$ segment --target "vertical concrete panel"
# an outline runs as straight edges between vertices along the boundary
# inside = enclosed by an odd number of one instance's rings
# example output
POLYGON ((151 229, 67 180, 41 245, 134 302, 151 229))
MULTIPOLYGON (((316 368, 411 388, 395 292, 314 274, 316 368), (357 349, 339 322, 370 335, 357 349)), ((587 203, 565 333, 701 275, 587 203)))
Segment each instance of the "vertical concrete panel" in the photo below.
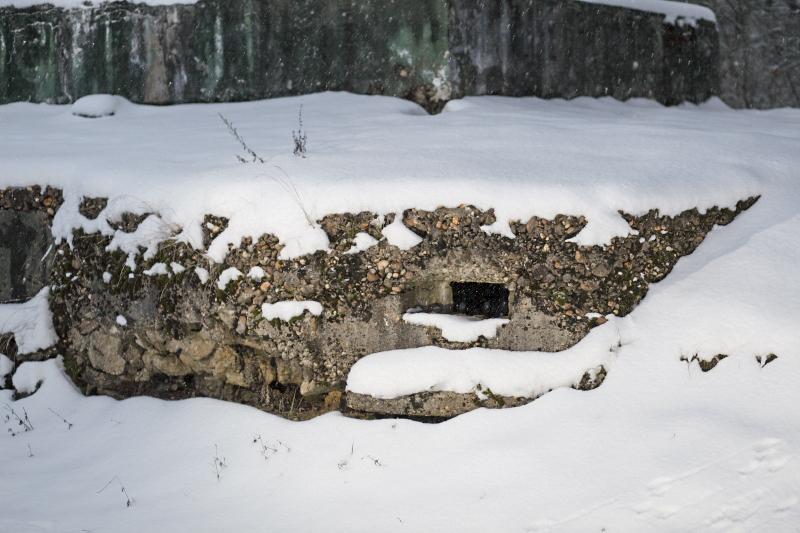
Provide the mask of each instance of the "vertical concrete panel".
POLYGON ((570 98, 581 95, 627 97, 648 96, 670 103, 685 100, 699 101, 715 91, 715 69, 702 67, 717 61, 715 26, 701 23, 697 28, 665 25, 661 15, 569 0, 402 0, 329 0, 203 0, 193 5, 153 6, 115 3, 84 10, 63 10, 47 8, 0 9, 0 56, 5 56, 0 84, 0 102, 23 100, 67 102, 89 93, 106 92, 121 94, 135 102, 162 103, 232 101, 336 90, 405 96, 435 109, 444 100, 469 94, 531 95, 570 98))
POLYGON ((2 209, 0 213, 0 302, 15 302, 26 301, 36 294, 48 281, 53 257, 47 253, 53 241, 49 228, 49 219, 45 213, 38 211, 18 211, 2 209))

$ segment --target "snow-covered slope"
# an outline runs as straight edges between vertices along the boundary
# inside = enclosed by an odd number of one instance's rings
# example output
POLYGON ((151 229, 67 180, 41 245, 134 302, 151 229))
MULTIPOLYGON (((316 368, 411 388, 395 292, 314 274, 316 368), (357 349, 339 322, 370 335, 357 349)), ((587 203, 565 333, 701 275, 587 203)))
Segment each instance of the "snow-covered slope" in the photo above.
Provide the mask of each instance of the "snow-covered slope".
MULTIPOLYGON (((695 207, 730 206, 793 176, 798 158, 796 131, 800 119, 794 111, 733 112, 717 100, 704 104, 666 108, 651 101, 578 98, 574 101, 483 97, 450 102, 441 115, 429 116, 413 103, 386 97, 323 93, 301 97, 233 104, 162 107, 117 104, 115 115, 92 119, 72 115, 70 107, 18 103, 0 107, 0 121, 6 133, 0 145, 4 185, 48 184, 66 189, 66 201, 57 218, 55 231, 65 238, 76 224, 90 231, 114 232, 102 220, 123 211, 158 212, 169 229, 183 228, 182 238, 196 244, 200 242, 202 216, 210 212, 230 219, 229 227, 209 249, 210 256, 221 261, 229 242, 238 245, 242 236, 275 233, 287 246, 285 257, 309 252, 328 246, 324 232, 308 223, 330 213, 368 210, 386 214, 412 207, 428 209, 465 203, 484 209, 494 208, 501 223, 536 215, 551 218, 558 214, 586 215, 590 222, 577 239, 582 245, 606 241, 629 230, 617 210, 637 214, 658 207, 666 215, 695 207), (108 208, 97 221, 82 220, 76 212, 82 195, 111 197, 108 208), (229 119, 250 147, 268 162, 240 164, 234 156, 242 151, 217 114, 229 119), (301 103, 309 156, 304 159, 292 155, 301 103)), ((148 235, 159 234, 158 228, 148 228, 148 235)))
MULTIPOLYGON (((18 103, 0 107, 1 185, 50 184, 64 188, 73 203, 84 195, 111 197, 110 206, 146 205, 194 235, 205 212, 232 218, 226 239, 273 230, 299 253, 323 245, 306 221, 297 200, 315 220, 329 212, 372 210, 383 213, 464 203, 497 210, 501 219, 577 214, 590 219, 583 238, 597 242, 623 230, 617 209, 638 213, 656 207, 669 214, 696 206, 731 205, 741 198, 761 194, 760 200, 728 226, 715 229, 691 256, 684 257, 629 316, 600 325, 584 343, 606 338, 614 349, 601 355, 609 373, 601 387, 586 393, 562 387, 519 409, 489 411, 480 409, 436 426, 401 420, 358 421, 332 413, 307 422, 295 423, 245 407, 206 399, 166 402, 141 397, 123 401, 79 395, 55 361, 19 365, 0 356, 0 371, 14 373, 15 388, 38 393, 14 402, 10 391, 0 391, 0 412, 7 417, 0 440, 0 531, 380 531, 792 531, 800 521, 800 341, 800 279, 794 274, 800 259, 800 110, 732 111, 717 101, 668 109, 651 102, 578 99, 570 102, 483 97, 451 102, 444 114, 428 117, 407 101, 329 93, 265 102, 161 108, 121 105, 113 116, 94 119, 75 117, 68 108, 18 103), (234 157, 237 147, 216 115, 221 111, 268 164, 239 164, 234 157), (308 136, 308 159, 294 158, 292 138, 300 103, 308 136), (693 358, 709 359, 728 354, 708 373, 693 358), (293 198, 276 180, 288 177, 299 193, 293 198), (17 422, 27 414, 32 431, 17 422)), ((60 232, 86 223, 64 204, 60 232)))

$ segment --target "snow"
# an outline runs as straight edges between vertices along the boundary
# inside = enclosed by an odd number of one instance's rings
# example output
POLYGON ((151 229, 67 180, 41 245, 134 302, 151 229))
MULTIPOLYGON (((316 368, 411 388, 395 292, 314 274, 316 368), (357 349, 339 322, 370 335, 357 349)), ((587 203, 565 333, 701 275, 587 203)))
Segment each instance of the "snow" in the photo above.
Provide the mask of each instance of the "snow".
POLYGON ((20 354, 28 354, 52 346, 58 339, 52 324, 52 314, 49 309, 49 287, 44 287, 35 296, 26 302, 20 303, 10 303, 0 304, 0 335, 13 333, 20 354))
POLYGON ((694 4, 682 2, 665 0, 579 0, 583 2, 620 7, 661 14, 665 15, 665 21, 669 23, 687 23, 692 25, 696 24, 696 20, 705 20, 716 23, 716 17, 713 11, 706 7, 694 4))
POLYGON ((489 339, 495 337, 499 327, 509 322, 509 320, 496 318, 488 319, 482 319, 475 317, 464 316, 436 313, 408 312, 403 315, 402 319, 407 323, 438 328, 445 339, 456 342, 469 342, 476 341, 481 336, 489 339))
MULTIPOLYGON (((386 97, 322 93, 299 97, 253 102, 162 107, 131 104, 109 120, 88 120, 71 115, 67 106, 21 103, 0 106, 0 122, 19 133, 0 144, 7 185, 27 186, 31 180, 65 189, 65 202, 55 215, 54 236, 71 243, 73 228, 113 236, 109 250, 123 250, 131 267, 153 255, 159 242, 173 238, 203 249, 202 219, 209 212, 229 219, 228 227, 216 235, 205 255, 219 263, 243 237, 274 233, 282 243, 281 260, 329 248, 323 229, 310 222, 332 213, 371 211, 384 216, 414 207, 422 209, 469 204, 484 209, 495 208, 497 231, 509 237, 509 220, 527 221, 531 216, 584 215, 590 223, 575 239, 584 244, 600 244, 629 231, 618 210, 637 215, 656 207, 665 215, 696 207, 731 206, 738 200, 762 192, 771 181, 784 179, 798 158, 781 144, 794 142, 795 113, 731 111, 719 101, 668 108, 651 101, 577 98, 573 101, 479 97, 450 102, 439 116, 420 115, 416 104, 386 97), (240 164, 233 155, 238 148, 217 116, 222 111, 246 140, 270 161, 265 164, 240 164), (306 159, 294 157, 291 133, 300 103, 312 128, 307 134, 316 147, 306 159), (92 221, 78 213, 82 196, 109 196, 109 206, 92 221), (127 212, 150 215, 132 234, 115 230, 108 224, 127 212), (767 177, 757 171, 760 160, 776 170, 767 177), (64 163, 85 152, 92 154, 78 163, 64 163)), ((392 227, 412 240, 413 234, 396 221, 392 227)))
POLYGON ((481 230, 488 235, 499 235, 511 239, 516 238, 509 224, 509 220, 496 220, 493 224, 480 226, 481 230))
POLYGON ((117 315, 116 319, 115 320, 116 324, 120 325, 121 326, 127 326, 128 323, 126 318, 125 317, 121 315, 117 315))
MULTIPOLYGON (((649 101, 578 98, 572 101, 483 97, 450 102, 441 115, 425 116, 412 103, 386 98, 326 93, 261 102, 155 107, 131 105, 109 118, 89 120, 71 115, 69 107, 20 103, 0 106, 0 156, 4 186, 40 184, 65 188, 65 201, 54 219, 54 233, 69 243, 73 227, 114 237, 135 265, 143 260, 132 244, 150 245, 171 234, 201 249, 204 214, 228 217, 230 225, 212 242, 214 261, 244 237, 272 233, 296 252, 327 246, 314 222, 329 213, 372 211, 380 215, 464 204, 494 210, 500 224, 535 216, 584 215, 589 224, 577 237, 592 243, 626 231, 617 210, 637 215, 655 207, 668 216, 693 207, 732 206, 740 199, 760 194, 758 202, 728 226, 715 228, 693 254, 680 259, 671 274, 655 285, 631 315, 609 320, 571 349, 557 354, 427 349, 369 355, 353 367, 348 386, 388 396, 418 389, 471 391, 478 384, 495 392, 532 394, 557 387, 524 407, 500 410, 480 409, 435 426, 406 420, 353 420, 334 412, 299 424, 240 405, 200 398, 170 402, 141 397, 118 401, 102 396, 83 397, 66 377, 60 359, 19 364, 12 380, 17 390, 36 393, 15 401, 12 390, 0 390, 0 412, 28 413, 34 429, 12 437, 0 416, 0 531, 113 531, 121 533, 153 530, 205 532, 267 528, 276 531, 792 531, 800 521, 800 366, 800 278, 794 275, 800 260, 800 110, 733 111, 717 100, 668 108, 649 101), (266 165, 239 164, 217 112, 231 119, 249 144, 272 160, 266 165), (126 211, 157 218, 130 243, 106 222, 126 211), (308 125, 309 156, 294 158, 291 134, 300 102, 308 125), (582 372, 601 364, 609 371, 601 387, 585 392, 568 388, 582 372), (94 221, 78 215, 81 196, 109 196, 109 207, 94 221), (694 356, 707 360, 727 354, 710 372, 702 372, 694 356), (115 476, 134 500, 130 508, 118 485, 98 493, 115 476), (270 164, 283 168, 299 194, 289 196, 284 175, 270 164), (212 466, 216 452, 226 463, 218 479, 212 466), (764 366, 766 354, 779 356, 764 366)), ((44 291, 28 303, 0 305, 2 331, 13 331, 28 349, 55 341, 44 291), (35 329, 47 343, 25 338, 35 329)), ((9 358, 0 358, 0 371, 10 369, 9 358)))
POLYGON ((497 395, 534 398, 556 388, 578 384, 586 371, 593 371, 602 366, 609 370, 616 358, 617 344, 616 331, 611 327, 595 328, 580 344, 559 353, 519 352, 474 348, 463 350, 451 350, 435 346, 396 350, 372 354, 360 359, 352 368, 348 376, 347 390, 380 398, 390 398, 427 391, 446 391, 468 393, 487 388, 497 395))
POLYGON ((205 284, 208 280, 210 275, 207 269, 206 269, 202 267, 195 267, 195 272, 202 284, 205 284))
POLYGON ((86 118, 98 118, 112 116, 122 107, 131 102, 120 96, 105 94, 94 94, 82 97, 75 101, 71 107, 71 114, 86 118))
POLYGON ((262 316, 267 320, 279 319, 283 321, 288 322, 294 318, 302 315, 307 310, 313 315, 318 316, 322 313, 323 309, 322 305, 318 302, 314 301, 282 301, 273 304, 269 303, 264 303, 261 308, 262 316))
POLYGON ((14 389, 23 394, 30 394, 35 392, 46 380, 49 388, 58 390, 59 396, 65 392, 73 393, 78 391, 69 379, 64 373, 62 355, 43 363, 37 362, 24 362, 19 365, 12 378, 12 382, 14 389))
POLYGON ((142 274, 149 276, 159 275, 163 275, 172 276, 168 269, 166 263, 156 262, 150 268, 143 271, 142 274))
POLYGON ((422 238, 417 235, 405 226, 402 221, 402 216, 398 215, 392 223, 383 228, 382 233, 389 244, 397 247, 403 250, 408 250, 422 242, 422 238))
POLYGON ((360 232, 355 235, 353 240, 354 242, 353 246, 345 253, 352 254, 367 250, 371 247, 376 245, 379 241, 370 235, 364 232, 360 232))
POLYGON ((236 280, 243 276, 241 271, 234 267, 230 267, 222 272, 217 282, 217 285, 220 290, 225 290, 227 286, 230 281, 236 280))
POLYGON ((259 266, 253 266, 249 271, 247 275, 250 279, 259 280, 263 279, 265 275, 265 271, 259 266))
POLYGON ((184 266, 176 262, 170 262, 170 267, 175 274, 179 274, 185 271, 186 269, 184 266))

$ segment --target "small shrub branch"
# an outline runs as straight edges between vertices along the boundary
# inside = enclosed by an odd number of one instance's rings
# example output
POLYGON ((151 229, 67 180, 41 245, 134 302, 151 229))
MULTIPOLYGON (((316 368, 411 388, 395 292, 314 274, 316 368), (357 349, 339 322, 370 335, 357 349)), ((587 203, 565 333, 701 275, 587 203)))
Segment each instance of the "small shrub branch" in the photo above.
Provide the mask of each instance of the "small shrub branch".
POLYGON ((8 428, 8 431, 13 437, 19 433, 33 430, 33 426, 24 407, 23 408, 23 416, 18 415, 10 405, 4 403, 5 409, 9 412, 4 417, 5 421, 8 422, 14 420, 16 421, 18 426, 23 426, 20 430, 15 432, 12 428, 8 428))
POLYGON ((73 424, 69 422, 63 417, 50 408, 48 408, 50 411, 52 413, 64 422, 68 427, 68 429, 71 429, 73 425, 73 424))
POLYGON ((293 131, 292 133, 295 147, 294 150, 294 155, 299 157, 306 158, 306 152, 307 134, 303 131, 302 114, 302 103, 300 107, 298 119, 299 119, 299 127, 297 132, 293 131))
POLYGON ((259 156, 251 149, 240 135, 234 125, 220 113, 218 114, 228 129, 229 133, 233 136, 243 149, 253 160, 249 161, 240 155, 236 154, 237 159, 242 163, 255 162, 257 161, 261 163, 265 163, 265 160, 259 156))
POLYGON ((215 443, 214 467, 214 472, 217 480, 219 483, 221 476, 222 470, 227 467, 224 456, 221 460, 218 454, 218 448, 215 443))
POLYGON ((114 476, 103 488, 96 492, 98 494, 102 493, 106 489, 116 480, 121 488, 121 491, 124 495, 126 499, 126 507, 130 507, 133 503, 134 499, 130 497, 126 490, 124 486, 119 479, 118 476, 114 476))

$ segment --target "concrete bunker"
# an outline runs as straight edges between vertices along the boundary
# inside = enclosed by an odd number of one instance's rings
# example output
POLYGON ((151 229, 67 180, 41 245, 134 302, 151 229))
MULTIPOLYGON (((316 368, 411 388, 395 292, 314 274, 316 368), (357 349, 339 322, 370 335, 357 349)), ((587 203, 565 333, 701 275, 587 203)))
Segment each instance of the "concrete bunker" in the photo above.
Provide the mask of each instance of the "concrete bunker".
MULTIPOLYGON (((609 315, 626 316, 647 293, 648 285, 666 277, 679 257, 691 253, 715 224, 725 225, 757 199, 752 197, 731 208, 692 209, 674 216, 662 216, 656 210, 640 215, 623 215, 636 234, 618 237, 607 246, 580 246, 571 240, 586 224, 584 217, 562 216, 508 222, 515 239, 488 233, 482 228, 495 222, 494 213, 466 205, 429 211, 410 209, 403 213, 403 223, 423 240, 407 251, 380 239, 382 230, 374 213, 328 215, 321 223, 329 237, 330 250, 281 261, 282 246, 276 236, 243 237, 239 247, 232 247, 222 264, 210 265, 198 251, 182 243, 164 242, 155 256, 141 264, 142 270, 179 261, 181 274, 139 275, 128 268, 124 254, 109 252, 110 235, 75 233, 74 247, 49 241, 53 261, 45 276, 52 288, 50 302, 65 368, 74 382, 86 392, 105 394, 120 398, 143 394, 166 398, 205 396, 244 403, 299 419, 342 406, 352 411, 406 416, 449 417, 480 406, 511 407, 534 399, 502 397, 500 402, 471 394, 429 390, 391 400, 345 390, 349 371, 359 359, 378 352, 434 346, 457 350, 480 347, 499 350, 557 352, 574 345, 609 315), (403 318, 414 306, 431 313, 513 318, 492 336, 481 335, 475 340, 459 340, 436 325, 414 323, 403 318), (265 319, 263 306, 312 300, 322 306, 321 314, 304 313, 287 321, 265 319), (220 276, 231 267, 247 273, 257 265, 265 273, 258 279, 246 275, 219 289, 220 276), (379 243, 357 254, 348 253, 359 230, 370 233, 379 243), (120 327, 115 317, 125 315, 128 325, 120 327), (199 276, 199 267, 209 274, 207 281, 199 276), (302 399, 302 408, 285 410, 302 399)), ((0 192, 0 210, 43 213, 51 218, 61 201, 61 191, 34 188, 0 192)), ((585 389, 596 387, 603 372, 589 368, 587 376, 575 375, 575 387, 585 389)), ((225 220, 209 214, 203 222, 223 228, 225 220)), ((41 352, 28 358, 46 358, 53 352, 41 352)), ((440 324, 460 322, 443 315, 440 324)), ((92 199, 99 207, 106 199, 92 199)))

